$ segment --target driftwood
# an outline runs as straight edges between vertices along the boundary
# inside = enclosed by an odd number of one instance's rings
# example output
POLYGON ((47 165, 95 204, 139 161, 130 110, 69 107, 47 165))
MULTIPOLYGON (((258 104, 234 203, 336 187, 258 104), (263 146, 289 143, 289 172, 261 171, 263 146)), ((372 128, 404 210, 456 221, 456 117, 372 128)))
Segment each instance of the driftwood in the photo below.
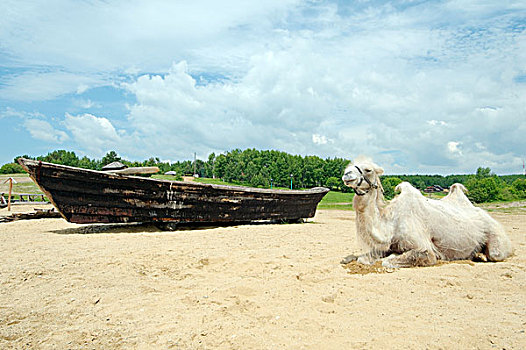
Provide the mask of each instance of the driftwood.
POLYGON ((38 210, 38 208, 35 212, 29 213, 20 213, 12 214, 8 216, 0 218, 0 223, 5 222, 11 222, 19 220, 41 219, 44 218, 60 218, 62 217, 59 212, 54 211, 54 208, 46 210, 38 210))
POLYGON ((137 175, 154 174, 159 172, 161 170, 157 167, 131 167, 133 168, 128 168, 116 170, 109 170, 104 172, 106 172, 114 174, 125 175, 137 175))

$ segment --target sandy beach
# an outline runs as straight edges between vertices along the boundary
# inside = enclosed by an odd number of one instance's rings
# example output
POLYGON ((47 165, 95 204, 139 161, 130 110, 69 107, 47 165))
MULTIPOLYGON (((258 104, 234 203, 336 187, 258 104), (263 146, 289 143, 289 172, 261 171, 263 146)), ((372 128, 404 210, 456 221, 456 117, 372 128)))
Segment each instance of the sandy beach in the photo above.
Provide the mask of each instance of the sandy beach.
POLYGON ((504 225, 514 245, 515 254, 505 262, 497 263, 454 262, 432 267, 395 270, 387 273, 352 274, 338 263, 346 254, 362 252, 355 239, 354 211, 322 210, 309 223, 282 225, 254 225, 184 229, 173 232, 162 232, 150 226, 130 226, 96 229, 68 223, 62 219, 26 220, 0 224, 0 349, 359 349, 525 349, 526 345, 526 216, 525 211, 497 212, 491 214, 504 225))

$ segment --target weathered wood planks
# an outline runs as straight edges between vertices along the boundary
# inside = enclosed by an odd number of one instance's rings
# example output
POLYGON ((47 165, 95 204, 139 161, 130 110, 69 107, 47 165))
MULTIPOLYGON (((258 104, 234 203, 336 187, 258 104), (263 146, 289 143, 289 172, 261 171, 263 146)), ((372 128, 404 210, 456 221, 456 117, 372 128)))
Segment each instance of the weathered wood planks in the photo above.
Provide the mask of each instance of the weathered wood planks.
POLYGON ((68 221, 78 223, 160 222, 201 222, 205 223, 246 222, 264 220, 277 220, 290 221, 314 216, 317 204, 329 190, 325 188, 318 188, 302 191, 275 190, 204 184, 162 180, 131 176, 126 176, 24 159, 19 159, 20 163, 64 217, 68 221))

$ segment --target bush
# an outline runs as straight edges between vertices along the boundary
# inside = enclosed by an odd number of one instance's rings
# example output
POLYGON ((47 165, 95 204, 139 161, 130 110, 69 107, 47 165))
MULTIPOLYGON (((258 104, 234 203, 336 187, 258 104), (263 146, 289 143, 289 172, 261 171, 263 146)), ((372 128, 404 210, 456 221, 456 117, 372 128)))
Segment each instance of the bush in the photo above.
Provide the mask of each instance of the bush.
POLYGON ((329 177, 326 181, 325 186, 332 190, 339 190, 343 184, 342 180, 336 177, 329 177))
POLYGON ((8 164, 4 164, 0 169, 0 174, 9 174, 20 173, 24 173, 25 171, 22 166, 16 163, 6 163, 8 164))
POLYGON ((497 183, 493 177, 486 177, 482 178, 478 177, 469 179, 466 183, 466 188, 469 190, 468 195, 469 199, 477 203, 488 202, 498 200, 499 190, 497 183))
POLYGON ((515 195, 519 198, 522 199, 526 198, 526 179, 516 179, 512 184, 512 190, 515 195))
POLYGON ((395 194, 395 187, 403 181, 400 178, 396 177, 387 177, 382 181, 382 185, 384 190, 384 196, 386 199, 390 199, 394 198, 395 194))
POLYGON ((513 190, 513 187, 509 186, 508 187, 505 183, 501 183, 499 187, 499 191, 497 199, 501 201, 511 201, 515 200, 519 196, 516 196, 513 190))
POLYGON ((269 187, 269 183, 267 179, 265 178, 260 174, 256 174, 251 178, 250 182, 249 182, 252 187, 265 187, 263 188, 269 187))

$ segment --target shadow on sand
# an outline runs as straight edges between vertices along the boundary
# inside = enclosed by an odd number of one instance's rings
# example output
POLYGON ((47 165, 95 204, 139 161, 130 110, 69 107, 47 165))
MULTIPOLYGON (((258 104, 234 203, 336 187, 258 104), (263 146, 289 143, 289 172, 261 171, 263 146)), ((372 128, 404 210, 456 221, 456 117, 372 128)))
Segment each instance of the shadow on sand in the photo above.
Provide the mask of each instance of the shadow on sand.
POLYGON ((254 221, 250 222, 218 223, 140 223, 118 224, 93 224, 70 228, 49 231, 58 234, 108 234, 156 232, 173 232, 211 229, 223 227, 233 227, 245 225, 259 225, 282 224, 295 224, 302 223, 305 221, 301 219, 299 220, 284 221, 280 220, 254 221))

